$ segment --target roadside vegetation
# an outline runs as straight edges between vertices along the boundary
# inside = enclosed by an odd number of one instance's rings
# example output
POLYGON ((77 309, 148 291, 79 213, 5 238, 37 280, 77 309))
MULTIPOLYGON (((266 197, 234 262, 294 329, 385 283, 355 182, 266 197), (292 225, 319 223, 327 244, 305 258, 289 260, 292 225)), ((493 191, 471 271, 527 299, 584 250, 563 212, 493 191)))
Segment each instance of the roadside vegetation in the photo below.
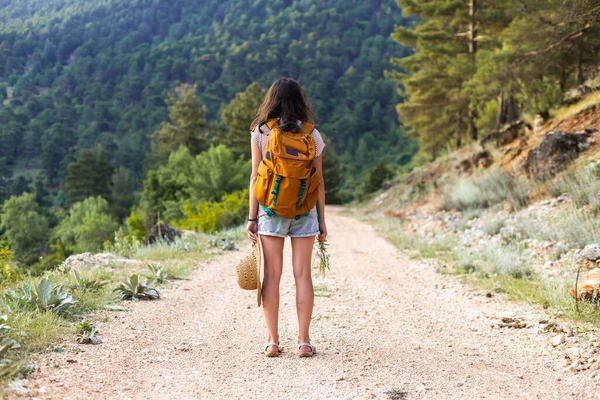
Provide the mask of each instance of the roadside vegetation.
POLYGON ((413 214, 393 213, 384 219, 376 217, 371 222, 395 245, 408 251, 415 257, 428 259, 434 262, 439 272, 456 275, 491 295, 502 294, 510 299, 538 304, 545 308, 549 314, 577 321, 585 321, 600 324, 600 314, 597 303, 583 300, 576 303, 569 291, 575 284, 578 269, 582 267, 579 282, 583 279, 585 272, 598 265, 581 256, 582 249, 589 245, 600 243, 600 209, 597 195, 600 182, 600 162, 590 162, 585 165, 578 163, 548 181, 536 181, 522 177, 516 178, 503 171, 493 169, 449 181, 440 191, 437 200, 438 210, 430 217, 417 211, 413 214), (533 203, 530 193, 544 193, 543 199, 533 203))
POLYGON ((62 352, 64 339, 83 344, 97 344, 101 342, 102 326, 106 313, 126 310, 127 301, 159 299, 161 289, 174 280, 183 279, 201 262, 228 249, 235 249, 235 244, 241 237, 241 229, 222 231, 218 235, 196 234, 178 238, 172 245, 161 241, 145 248, 140 241, 129 242, 124 239, 117 240, 113 249, 119 249, 119 253, 127 255, 132 262, 125 262, 72 268, 64 264, 39 276, 35 276, 11 267, 11 252, 4 248, 0 248, 0 265, 2 273, 0 284, 0 383, 6 384, 9 380, 26 376, 33 368, 32 360, 41 352, 62 352))

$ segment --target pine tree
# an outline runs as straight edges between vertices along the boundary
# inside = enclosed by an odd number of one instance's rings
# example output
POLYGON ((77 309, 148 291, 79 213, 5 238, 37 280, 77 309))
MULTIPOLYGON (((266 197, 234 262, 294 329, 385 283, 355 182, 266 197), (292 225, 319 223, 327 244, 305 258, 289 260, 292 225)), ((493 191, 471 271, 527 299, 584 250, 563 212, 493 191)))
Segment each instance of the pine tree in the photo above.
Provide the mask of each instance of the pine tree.
POLYGON ((206 107, 201 105, 196 95, 197 87, 184 84, 176 89, 175 93, 170 93, 166 101, 168 106, 170 123, 164 122, 159 129, 151 135, 152 143, 152 162, 159 164, 163 164, 168 160, 169 154, 179 149, 180 145, 189 149, 192 155, 196 155, 207 149, 209 144, 208 139, 208 127, 206 119, 206 107))
POLYGON ((111 182, 114 171, 114 167, 107 161, 103 150, 101 147, 97 149, 82 149, 76 161, 68 164, 68 172, 64 188, 66 195, 66 205, 69 206, 90 197, 99 196, 109 200, 111 196, 111 182))
POLYGON ((427 152, 435 157, 440 149, 453 138, 457 146, 461 145, 465 127, 467 127, 471 138, 476 140, 477 136, 474 123, 475 115, 469 104, 469 99, 464 89, 464 83, 472 77, 475 71, 477 13, 475 0, 467 2, 442 0, 398 0, 404 16, 420 18, 423 22, 411 28, 397 27, 392 37, 401 44, 415 47, 414 55, 401 59, 392 59, 393 63, 402 68, 402 72, 391 73, 387 74, 398 81, 403 87, 401 94, 405 100, 397 108, 402 122, 408 126, 413 136, 418 136, 422 152, 427 152))
POLYGON ((253 83, 243 92, 237 94, 231 102, 221 109, 221 122, 224 127, 217 140, 219 144, 223 144, 229 148, 234 154, 236 158, 243 156, 248 157, 250 153, 250 126, 255 117, 257 111, 267 91, 260 87, 257 83, 253 83))

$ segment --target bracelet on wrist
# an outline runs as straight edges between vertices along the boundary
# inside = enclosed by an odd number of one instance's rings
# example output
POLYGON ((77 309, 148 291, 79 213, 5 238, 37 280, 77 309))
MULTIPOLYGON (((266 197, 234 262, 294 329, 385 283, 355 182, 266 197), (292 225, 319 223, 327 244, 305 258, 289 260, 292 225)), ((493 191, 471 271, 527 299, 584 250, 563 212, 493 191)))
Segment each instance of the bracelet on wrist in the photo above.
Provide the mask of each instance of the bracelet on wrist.
POLYGON ((249 218, 248 221, 251 222, 258 222, 258 218, 249 218))

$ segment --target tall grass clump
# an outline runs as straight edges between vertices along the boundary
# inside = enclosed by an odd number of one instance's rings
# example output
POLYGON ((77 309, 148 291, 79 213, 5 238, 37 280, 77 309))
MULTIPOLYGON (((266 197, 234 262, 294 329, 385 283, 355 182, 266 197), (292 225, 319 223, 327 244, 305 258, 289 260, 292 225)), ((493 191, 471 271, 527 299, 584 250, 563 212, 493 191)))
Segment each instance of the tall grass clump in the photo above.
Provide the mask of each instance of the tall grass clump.
POLYGON ((510 245, 493 247, 493 246, 486 247, 483 254, 487 263, 488 263, 491 268, 491 272, 496 275, 504 275, 519 279, 524 278, 530 278, 533 274, 533 270, 526 258, 521 247, 514 244, 508 244, 510 245))
POLYGON ((524 219, 519 222, 521 228, 524 236, 533 239, 568 243, 582 248, 587 245, 600 242, 600 218, 594 214, 578 208, 573 205, 565 209, 538 220, 534 219, 524 219))
POLYGON ((460 211, 481 208, 486 208, 504 201, 508 201, 515 209, 520 209, 526 206, 530 200, 529 193, 530 185, 526 180, 518 179, 496 168, 466 178, 462 178, 457 181, 446 186, 443 190, 440 208, 446 210, 455 209, 460 211))
POLYGON ((565 195, 570 198, 573 204, 577 207, 591 206, 592 210, 598 210, 600 203, 597 194, 599 189, 598 180, 598 169, 594 164, 588 168, 578 168, 559 175, 548 183, 548 190, 553 197, 557 197, 561 195, 565 195))

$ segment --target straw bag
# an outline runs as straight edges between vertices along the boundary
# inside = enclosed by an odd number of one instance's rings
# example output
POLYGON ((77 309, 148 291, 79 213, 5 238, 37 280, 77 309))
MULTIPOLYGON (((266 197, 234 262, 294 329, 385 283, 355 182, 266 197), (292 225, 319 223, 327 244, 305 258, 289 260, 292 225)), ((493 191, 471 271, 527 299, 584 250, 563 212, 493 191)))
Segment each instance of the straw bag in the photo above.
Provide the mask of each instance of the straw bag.
POLYGON ((261 305, 262 292, 260 275, 261 263, 261 254, 260 239, 258 239, 256 244, 253 244, 251 254, 243 258, 236 266, 236 275, 238 283, 241 289, 248 290, 257 290, 257 301, 259 308, 261 305))

